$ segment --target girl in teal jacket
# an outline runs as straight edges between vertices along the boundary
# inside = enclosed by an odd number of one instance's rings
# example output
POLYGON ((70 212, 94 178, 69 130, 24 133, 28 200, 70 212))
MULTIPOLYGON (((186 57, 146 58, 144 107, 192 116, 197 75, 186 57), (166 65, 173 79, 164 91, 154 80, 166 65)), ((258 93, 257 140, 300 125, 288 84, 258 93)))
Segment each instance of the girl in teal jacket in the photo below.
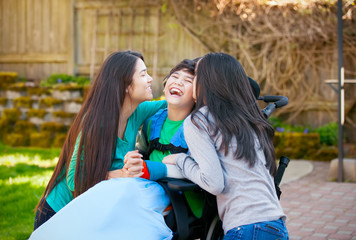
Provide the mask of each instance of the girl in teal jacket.
POLYGON ((40 201, 36 208, 35 229, 45 222, 55 214, 73 199, 86 191, 101 181, 111 178, 134 176, 140 176, 142 169, 139 164, 131 168, 129 173, 123 169, 124 163, 124 157, 127 152, 135 149, 135 141, 138 130, 145 120, 161 109, 166 107, 166 101, 145 102, 152 99, 151 78, 147 71, 143 57, 140 53, 131 51, 124 51, 111 54, 104 62, 80 111, 77 115, 69 131, 56 167, 40 201))

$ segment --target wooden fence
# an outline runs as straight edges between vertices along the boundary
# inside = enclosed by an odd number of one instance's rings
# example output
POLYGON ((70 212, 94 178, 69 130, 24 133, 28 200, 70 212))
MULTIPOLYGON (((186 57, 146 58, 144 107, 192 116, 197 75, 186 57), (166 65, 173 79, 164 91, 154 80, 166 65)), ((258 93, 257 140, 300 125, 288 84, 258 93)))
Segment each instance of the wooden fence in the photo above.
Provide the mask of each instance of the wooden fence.
POLYGON ((13 71, 17 72, 21 75, 31 79, 39 79, 44 78, 54 72, 68 73, 72 73, 74 64, 73 59, 73 46, 74 41, 73 37, 73 1, 69 0, 64 1, 60 0, 0 0, 0 7, 0 70, 5 71, 13 71))
POLYGON ((53 73, 81 74, 93 77, 107 55, 114 51, 131 49, 142 52, 144 56, 150 74, 154 77, 153 92, 156 97, 161 95, 162 85, 160 81, 169 71, 172 67, 184 58, 194 58, 204 54, 209 51, 196 39, 191 35, 169 14, 162 9, 163 1, 158 0, 136 1, 123 0, 119 1, 105 0, 99 1, 83 0, 0 0, 0 71, 16 71, 21 76, 38 81, 47 77, 53 73))

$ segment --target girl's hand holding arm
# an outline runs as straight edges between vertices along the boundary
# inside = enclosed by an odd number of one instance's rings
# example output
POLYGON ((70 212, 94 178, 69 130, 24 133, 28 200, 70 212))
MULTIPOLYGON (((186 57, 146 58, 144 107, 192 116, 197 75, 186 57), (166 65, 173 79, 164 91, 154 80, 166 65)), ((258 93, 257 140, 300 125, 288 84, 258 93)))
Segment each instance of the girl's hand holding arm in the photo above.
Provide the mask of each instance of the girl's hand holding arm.
POLYGON ((167 164, 171 164, 175 165, 176 164, 175 159, 177 155, 178 157, 178 154, 173 154, 169 155, 163 158, 162 163, 167 164))
POLYGON ((131 151, 126 154, 124 160, 125 165, 124 165, 123 169, 125 172, 125 170, 131 175, 136 175, 142 172, 143 166, 143 162, 142 158, 143 156, 137 151, 139 150, 134 150, 136 151, 131 151))
POLYGON ((167 177, 180 179, 184 179, 185 178, 182 174, 182 172, 176 165, 175 158, 180 154, 172 154, 163 158, 162 163, 166 164, 167 170, 167 177))
POLYGON ((108 180, 112 178, 117 178, 134 177, 138 177, 142 176, 143 173, 141 172, 135 175, 133 175, 129 172, 128 172, 123 169, 116 169, 118 170, 109 171, 108 173, 107 180, 108 180))
POLYGON ((137 149, 136 151, 133 151, 129 152, 125 155, 124 162, 125 163, 124 168, 111 171, 108 172, 108 176, 107 179, 115 178, 130 177, 139 177, 143 175, 142 168, 143 170, 143 164, 142 155, 138 153, 137 149))

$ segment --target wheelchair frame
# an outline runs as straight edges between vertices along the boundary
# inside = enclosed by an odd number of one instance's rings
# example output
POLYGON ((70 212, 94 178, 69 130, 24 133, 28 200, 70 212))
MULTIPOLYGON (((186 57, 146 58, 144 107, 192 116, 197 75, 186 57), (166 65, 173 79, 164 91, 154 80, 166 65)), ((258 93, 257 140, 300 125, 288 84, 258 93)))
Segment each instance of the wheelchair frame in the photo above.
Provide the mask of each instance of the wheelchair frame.
MULTIPOLYGON (((186 240, 199 238, 201 240, 215 240, 222 239, 224 235, 222 227, 222 223, 218 215, 216 200, 216 197, 209 193, 203 190, 196 184, 186 179, 164 179, 159 181, 161 185, 166 191, 171 199, 172 209, 166 218, 167 225, 171 228, 174 233, 173 240, 186 240), (195 217, 186 201, 183 191, 192 191, 202 191, 205 196, 203 212, 200 218, 195 217)), ((257 100, 261 100, 269 104, 262 110, 263 115, 268 118, 276 108, 282 107, 288 104, 288 98, 284 96, 267 95, 265 96, 259 96, 257 100)), ((289 163, 289 158, 282 156, 280 159, 278 168, 274 180, 277 195, 279 200, 281 195, 281 191, 279 186, 285 171, 285 170, 289 163)))

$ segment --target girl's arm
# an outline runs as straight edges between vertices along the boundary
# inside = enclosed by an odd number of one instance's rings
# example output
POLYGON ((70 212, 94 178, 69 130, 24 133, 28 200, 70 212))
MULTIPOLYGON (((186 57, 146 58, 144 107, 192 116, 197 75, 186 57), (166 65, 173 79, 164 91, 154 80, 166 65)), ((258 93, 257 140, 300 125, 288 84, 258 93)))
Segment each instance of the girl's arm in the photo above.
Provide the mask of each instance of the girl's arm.
POLYGON ((175 161, 178 167, 182 170, 183 176, 198 184, 200 187, 214 195, 220 194, 225 189, 223 172, 218 154, 216 150, 215 145, 209 134, 205 125, 201 124, 202 130, 198 129, 191 121, 189 116, 184 123, 184 134, 190 153, 189 155, 183 153, 177 154, 175 161))
POLYGON ((81 137, 81 132, 80 132, 77 137, 74 149, 71 160, 69 166, 68 172, 66 177, 67 185, 70 190, 70 191, 74 191, 75 187, 75 183, 74 185, 75 180, 74 179, 75 175, 75 171, 77 159, 77 155, 80 141, 81 137))
POLYGON ((155 114, 158 110, 163 109, 167 107, 167 101, 165 100, 161 100, 157 101, 146 101, 140 104, 136 110, 137 112, 136 117, 137 115, 139 120, 140 118, 140 125, 144 123, 148 118, 155 114))

